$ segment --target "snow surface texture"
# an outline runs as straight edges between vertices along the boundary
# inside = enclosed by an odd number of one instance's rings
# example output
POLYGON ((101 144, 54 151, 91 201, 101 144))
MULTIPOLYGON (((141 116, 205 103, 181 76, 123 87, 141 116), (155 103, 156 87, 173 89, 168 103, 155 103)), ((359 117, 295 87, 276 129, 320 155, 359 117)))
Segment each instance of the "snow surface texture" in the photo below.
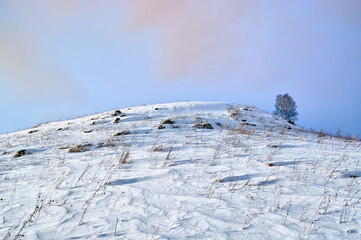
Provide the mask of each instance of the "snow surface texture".
POLYGON ((203 239, 360 239, 360 176, 360 142, 317 136, 278 117, 263 112, 254 107, 210 102, 184 102, 133 107, 66 121, 46 123, 28 130, 0 135, 0 235, 2 239, 182 239, 186 238, 203 239))

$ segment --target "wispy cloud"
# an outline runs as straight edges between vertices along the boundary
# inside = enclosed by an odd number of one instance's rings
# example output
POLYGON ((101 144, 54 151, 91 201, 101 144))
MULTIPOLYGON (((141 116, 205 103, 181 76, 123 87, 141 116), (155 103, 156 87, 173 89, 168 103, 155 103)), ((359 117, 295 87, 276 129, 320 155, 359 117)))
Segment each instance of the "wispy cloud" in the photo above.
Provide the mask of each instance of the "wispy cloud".
POLYGON ((30 1, 19 4, 15 1, 11 2, 3 2, 1 8, 0 13, 3 17, 0 17, 0 74, 3 76, 0 79, 1 85, 7 87, 16 95, 21 98, 33 100, 38 100, 47 97, 47 99, 56 98, 64 98, 75 97, 78 85, 70 78, 70 74, 58 64, 57 57, 48 47, 50 38, 55 35, 61 32, 65 19, 70 18, 78 14, 78 11, 69 11, 73 8, 73 4, 68 1, 55 2, 51 4, 47 1, 38 0, 40 1, 30 1))
MULTIPOLYGON (((171 80, 185 78, 189 76, 199 80, 230 75, 239 76, 240 81, 265 81, 264 77, 280 77, 295 72, 290 67, 286 55, 289 50, 293 51, 298 59, 292 62, 308 61, 320 45, 326 51, 325 46, 335 47, 335 40, 325 38, 325 32, 312 26, 326 26, 319 22, 314 24, 306 19, 308 13, 295 20, 294 16, 298 5, 304 2, 275 1, 241 0, 216 1, 188 0, 173 1, 165 0, 151 0, 102 1, 62 0, 54 1, 34 0, 19 4, 14 1, 2 3, 0 22, 0 73, 5 74, 12 81, 5 84, 31 97, 42 96, 61 88, 69 89, 74 83, 70 73, 56 61, 57 56, 46 47, 51 39, 61 34, 62 30, 88 13, 107 14, 107 8, 118 9, 118 14, 123 14, 126 8, 128 19, 128 31, 119 29, 124 26, 124 22, 110 24, 114 28, 114 34, 151 30, 154 37, 151 52, 154 72, 161 78, 171 80), (297 52, 297 48, 307 47, 308 52, 297 52), (303 55, 309 53, 308 57, 303 55)), ((317 0, 304 3, 313 6, 313 20, 337 14, 350 29, 360 29, 361 2, 357 0, 317 0)), ((92 24, 84 21, 80 24, 92 24)))
POLYGON ((0 78, 1 84, 7 86, 20 96, 25 96, 31 99, 35 99, 41 96, 48 96, 58 92, 66 93, 65 89, 70 82, 65 72, 58 68, 55 63, 51 63, 52 59, 49 59, 49 62, 42 62, 40 55, 40 47, 36 41, 29 36, 20 32, 14 32, 1 26, 0 31, 2 35, 0 39, 0 70, 4 77, 0 78))
POLYGON ((165 78, 172 79, 179 76, 192 75, 211 76, 215 74, 225 74, 234 68, 240 53, 237 50, 242 43, 242 37, 239 30, 244 26, 242 24, 249 15, 251 9, 256 5, 258 1, 241 1, 237 0, 221 1, 194 1, 190 0, 178 1, 156 0, 152 1, 142 0, 136 1, 126 1, 130 4, 129 25, 131 29, 140 31, 152 28, 157 34, 153 51, 155 69, 158 74, 165 78))
MULTIPOLYGON (((319 60, 321 65, 326 68, 333 67, 334 63, 330 56, 340 57, 338 48, 346 48, 338 45, 348 36, 341 36, 337 39, 330 39, 343 32, 338 32, 337 26, 331 24, 343 25, 347 28, 359 30, 361 1, 353 0, 340 1, 334 0, 328 1, 324 0, 299 2, 279 1, 241 1, 237 0, 221 1, 194 1, 190 0, 178 1, 156 0, 152 1, 142 0, 128 1, 131 10, 129 14, 129 25, 131 29, 141 31, 147 29, 151 29, 157 32, 153 53, 154 67, 156 73, 166 79, 177 79, 181 77, 192 76, 196 79, 220 78, 228 74, 239 77, 240 81, 262 83, 271 78, 282 82, 282 77, 290 79, 301 72, 291 68, 306 67, 305 62, 319 60)), ((354 41, 347 48, 358 48, 354 41)))

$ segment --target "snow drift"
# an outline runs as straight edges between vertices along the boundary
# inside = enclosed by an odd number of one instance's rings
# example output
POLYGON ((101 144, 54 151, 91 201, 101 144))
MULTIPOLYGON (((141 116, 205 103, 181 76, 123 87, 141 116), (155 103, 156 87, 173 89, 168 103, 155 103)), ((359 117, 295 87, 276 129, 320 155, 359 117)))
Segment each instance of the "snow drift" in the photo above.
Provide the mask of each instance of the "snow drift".
POLYGON ((360 142, 319 136, 251 106, 214 102, 182 102, 131 107, 66 121, 46 123, 28 130, 0 135, 0 236, 4 239, 180 239, 186 238, 227 239, 360 239, 360 181, 360 142))

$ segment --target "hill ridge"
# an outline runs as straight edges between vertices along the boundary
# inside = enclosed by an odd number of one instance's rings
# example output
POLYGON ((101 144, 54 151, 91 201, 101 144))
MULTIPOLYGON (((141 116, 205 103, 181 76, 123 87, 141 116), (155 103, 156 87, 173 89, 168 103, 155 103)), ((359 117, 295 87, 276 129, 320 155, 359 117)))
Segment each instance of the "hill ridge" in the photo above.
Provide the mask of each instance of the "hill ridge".
POLYGON ((253 106, 216 102, 178 102, 130 107, 59 122, 46 123, 34 128, 0 136, 0 216, 2 220, 0 235, 7 239, 19 238, 32 239, 172 239, 185 238, 240 239, 262 239, 266 238, 283 239, 305 238, 310 239, 359 239, 359 204, 361 197, 358 178, 361 172, 358 160, 361 156, 359 142, 315 135, 276 116, 262 111, 253 106))

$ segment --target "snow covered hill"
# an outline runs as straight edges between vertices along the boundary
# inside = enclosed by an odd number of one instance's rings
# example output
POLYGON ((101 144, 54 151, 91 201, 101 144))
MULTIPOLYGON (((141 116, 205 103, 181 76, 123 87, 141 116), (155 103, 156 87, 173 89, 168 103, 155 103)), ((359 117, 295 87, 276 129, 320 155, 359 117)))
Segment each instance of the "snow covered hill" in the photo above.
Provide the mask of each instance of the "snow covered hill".
POLYGON ((67 121, 47 123, 28 130, 0 135, 0 239, 246 239, 361 239, 360 173, 360 142, 319 136, 251 106, 214 102, 183 102, 176 103, 149 105, 121 109, 67 121))

